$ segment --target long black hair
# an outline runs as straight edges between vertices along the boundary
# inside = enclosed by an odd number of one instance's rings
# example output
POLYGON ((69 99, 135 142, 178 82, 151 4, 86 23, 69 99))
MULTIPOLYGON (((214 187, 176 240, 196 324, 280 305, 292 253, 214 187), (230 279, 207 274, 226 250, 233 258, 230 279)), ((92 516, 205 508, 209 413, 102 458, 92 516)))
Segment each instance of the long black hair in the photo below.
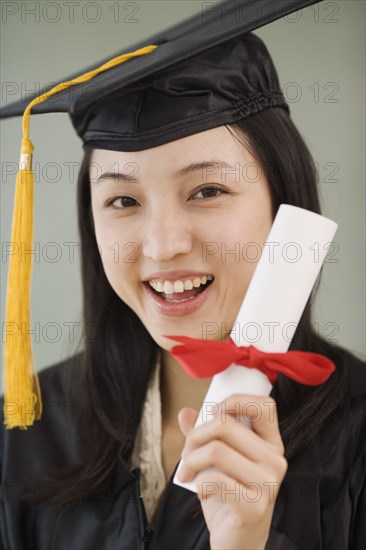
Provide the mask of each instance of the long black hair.
MULTIPOLYGON (((82 461, 73 467, 52 473, 47 479, 60 480, 71 488, 74 482, 76 490, 65 493, 48 494, 47 498, 58 504, 74 503, 107 489, 112 482, 118 454, 121 450, 126 461, 130 457, 144 402, 148 381, 156 363, 159 349, 137 316, 116 294, 106 278, 96 241, 91 206, 89 171, 91 151, 86 151, 79 175, 77 195, 78 207, 78 220, 81 242, 81 261, 83 292, 83 321, 85 326, 93 325, 97 337, 85 340, 85 348, 79 357, 82 364, 84 399, 93 404, 94 418, 87 426, 85 455, 82 461)), ((279 108, 271 108, 227 127, 251 152, 262 167, 269 182, 274 215, 282 202, 320 213, 315 164, 305 143, 286 112, 279 108)), ((344 402, 345 364, 350 354, 318 335, 312 326, 311 307, 314 296, 314 291, 307 304, 289 349, 309 350, 324 354, 335 362, 337 368, 327 382, 317 387, 304 386, 282 376, 276 382, 273 395, 277 403, 281 434, 285 447, 287 461, 314 443, 320 430, 324 429, 332 414, 344 402)))

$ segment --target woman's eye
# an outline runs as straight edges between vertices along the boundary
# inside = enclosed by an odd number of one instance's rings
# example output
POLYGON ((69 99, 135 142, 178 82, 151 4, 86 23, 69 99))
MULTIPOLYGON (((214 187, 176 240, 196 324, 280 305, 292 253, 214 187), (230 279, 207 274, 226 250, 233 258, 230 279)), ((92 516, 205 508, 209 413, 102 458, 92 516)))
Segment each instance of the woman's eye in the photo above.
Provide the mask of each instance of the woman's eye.
POLYGON ((219 194, 224 193, 222 194, 227 194, 227 191, 224 190, 216 187, 205 187, 196 192, 194 196, 196 197, 200 194, 203 196, 197 198, 209 198, 219 196, 219 194))
MULTIPOLYGON (((122 196, 120 197, 115 197, 106 202, 106 206, 116 209, 123 209, 135 206, 138 204, 136 200, 130 197, 126 196, 122 196)), ((227 194, 228 192, 222 189, 216 187, 208 186, 199 190, 192 196, 199 199, 212 198, 219 196, 221 194, 227 194)))
POLYGON ((107 201, 106 206, 109 207, 119 209, 127 208, 133 206, 137 204, 136 200, 130 197, 124 196, 120 197, 116 197, 107 201))

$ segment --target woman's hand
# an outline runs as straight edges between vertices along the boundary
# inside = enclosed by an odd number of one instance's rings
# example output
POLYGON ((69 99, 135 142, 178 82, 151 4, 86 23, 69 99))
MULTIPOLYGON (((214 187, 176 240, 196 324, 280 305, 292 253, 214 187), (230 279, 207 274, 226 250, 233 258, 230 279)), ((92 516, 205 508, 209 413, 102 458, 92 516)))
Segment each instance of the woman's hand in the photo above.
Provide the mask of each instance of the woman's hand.
POLYGON ((263 397, 235 393, 218 405, 215 418, 199 426, 193 427, 199 413, 189 408, 180 409, 178 421, 186 440, 182 455, 184 464, 179 476, 179 480, 187 482, 194 479, 198 489, 198 494, 210 536, 211 549, 263 550, 268 539, 275 502, 283 479, 287 470, 287 462, 284 456, 284 446, 280 435, 275 401, 270 397, 263 397), (243 422, 243 415, 251 420, 252 429, 243 422))

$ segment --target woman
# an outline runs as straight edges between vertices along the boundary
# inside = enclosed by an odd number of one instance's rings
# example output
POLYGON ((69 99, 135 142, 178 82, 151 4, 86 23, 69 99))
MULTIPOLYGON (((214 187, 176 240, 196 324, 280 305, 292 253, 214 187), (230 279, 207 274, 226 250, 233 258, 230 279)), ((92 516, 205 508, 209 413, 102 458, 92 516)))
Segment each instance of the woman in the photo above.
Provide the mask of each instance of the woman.
MULTIPOLYGON (((97 135, 98 117, 126 108, 114 98, 107 98, 88 113, 88 120, 74 122, 83 136, 86 152, 79 179, 78 200, 84 298, 84 323, 95 328, 83 353, 40 374, 46 416, 28 431, 2 433, 2 467, 4 484, 16 480, 17 487, 6 487, 1 512, 2 542, 5 548, 31 547, 42 548, 262 548, 271 549, 324 548, 360 548, 365 535, 361 520, 364 505, 365 447, 360 435, 365 424, 365 366, 348 352, 326 342, 312 331, 309 301, 290 347, 320 353, 335 361, 336 371, 321 387, 307 387, 280 376, 271 393, 271 398, 255 397, 264 415, 249 429, 229 414, 205 425, 194 429, 194 422, 211 380, 190 380, 170 354, 172 343, 163 334, 182 334, 200 339, 204 322, 231 328, 256 266, 245 257, 239 262, 233 256, 211 255, 203 262, 204 245, 208 242, 223 243, 228 251, 237 243, 264 243, 279 205, 284 202, 319 212, 314 164, 305 145, 291 121, 282 94, 272 87, 276 73, 261 42, 251 35, 230 41, 221 60, 225 68, 239 48, 262 55, 263 65, 256 60, 255 67, 271 74, 268 96, 261 88, 246 113, 220 124, 216 113, 207 128, 181 129, 179 137, 137 146, 113 148, 114 138, 97 135), (197 479, 199 497, 173 484, 172 475, 183 451, 185 465, 181 480, 197 479), (150 413, 157 423, 156 442, 146 446, 150 413), (209 495, 207 482, 224 483, 219 494, 209 495), (140 497, 139 479, 142 493, 150 504, 146 511, 140 497), (261 498, 247 484, 261 487, 261 498), (159 423, 161 430, 161 464, 159 458, 159 423), (219 474, 206 473, 213 466, 219 474), (146 466, 146 454, 154 449, 146 466), (155 469, 150 467, 157 451, 155 469), (156 488, 150 488, 156 475, 156 488)), ((161 81, 167 83, 219 57, 219 47, 163 73, 161 81)), ((243 408, 254 398, 239 392, 225 401, 229 412, 238 402, 243 408)), ((144 111, 131 91, 129 106, 143 120, 144 111)), ((169 107, 177 126, 183 114, 169 107)), ((252 84, 254 75, 248 70, 244 78, 252 84)), ((115 119, 101 131, 110 131, 115 119)), ((218 332, 212 339, 226 338, 218 332)), ((168 100, 176 101, 174 92, 168 100)))

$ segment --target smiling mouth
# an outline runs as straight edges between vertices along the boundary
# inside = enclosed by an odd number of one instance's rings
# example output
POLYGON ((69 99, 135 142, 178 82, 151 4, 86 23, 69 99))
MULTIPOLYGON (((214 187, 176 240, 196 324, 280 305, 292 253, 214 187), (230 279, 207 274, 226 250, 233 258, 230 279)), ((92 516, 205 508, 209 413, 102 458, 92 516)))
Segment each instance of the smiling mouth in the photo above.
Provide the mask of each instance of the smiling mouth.
POLYGON ((200 294, 207 288, 212 284, 213 280, 208 280, 205 284, 201 284, 198 288, 193 288, 190 290, 184 290, 183 292, 166 294, 163 290, 160 292, 150 286, 148 282, 144 284, 149 286, 150 290, 159 297, 167 302, 181 302, 191 300, 200 294))

